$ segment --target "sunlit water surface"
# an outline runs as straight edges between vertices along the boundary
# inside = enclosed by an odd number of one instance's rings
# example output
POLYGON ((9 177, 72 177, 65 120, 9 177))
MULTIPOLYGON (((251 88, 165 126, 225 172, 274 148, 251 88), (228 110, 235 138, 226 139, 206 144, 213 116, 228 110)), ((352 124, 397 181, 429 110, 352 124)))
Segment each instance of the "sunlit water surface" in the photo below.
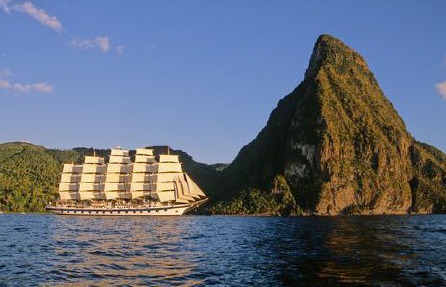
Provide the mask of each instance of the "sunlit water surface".
POLYGON ((333 217, 292 218, 193 216, 171 217, 83 217, 71 216, 2 214, 0 218, 0 286, 195 286, 441 286, 446 286, 446 215, 416 216, 333 217))

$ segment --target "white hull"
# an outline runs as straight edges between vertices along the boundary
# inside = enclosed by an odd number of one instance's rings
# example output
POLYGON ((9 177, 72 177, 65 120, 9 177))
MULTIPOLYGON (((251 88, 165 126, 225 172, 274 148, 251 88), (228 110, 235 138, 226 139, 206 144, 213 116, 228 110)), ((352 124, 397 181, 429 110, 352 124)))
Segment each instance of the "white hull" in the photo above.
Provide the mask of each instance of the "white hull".
POLYGON ((80 207, 58 206, 47 206, 45 209, 59 215, 71 215, 94 216, 177 216, 182 215, 204 203, 207 199, 187 204, 179 204, 166 206, 146 207, 137 207, 119 208, 115 207, 111 208, 103 207, 80 207))

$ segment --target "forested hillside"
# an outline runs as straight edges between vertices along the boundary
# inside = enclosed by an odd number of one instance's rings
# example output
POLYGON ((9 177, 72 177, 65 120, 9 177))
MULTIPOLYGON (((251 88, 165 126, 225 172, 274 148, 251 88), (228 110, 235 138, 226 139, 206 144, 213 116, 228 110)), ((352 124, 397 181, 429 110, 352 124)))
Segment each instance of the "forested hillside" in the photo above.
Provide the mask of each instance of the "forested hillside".
POLYGON ((25 143, 9 143, 0 145, 0 211, 27 212, 42 212, 46 203, 44 203, 55 199, 57 195, 56 189, 62 165, 45 148, 25 143))

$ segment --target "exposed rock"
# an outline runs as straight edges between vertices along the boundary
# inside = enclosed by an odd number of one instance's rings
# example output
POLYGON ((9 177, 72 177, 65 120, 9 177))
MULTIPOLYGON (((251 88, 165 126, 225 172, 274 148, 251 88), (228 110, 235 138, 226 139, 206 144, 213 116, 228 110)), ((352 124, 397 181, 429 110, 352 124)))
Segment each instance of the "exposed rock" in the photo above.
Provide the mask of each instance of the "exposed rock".
POLYGON ((416 142, 406 129, 405 124, 379 87, 377 81, 364 60, 359 54, 332 36, 322 35, 316 42, 304 80, 291 94, 280 100, 277 107, 271 114, 266 126, 253 141, 242 149, 234 161, 225 171, 222 197, 229 197, 246 188, 270 189, 272 179, 277 175, 284 175, 300 205, 308 211, 323 215, 346 214, 395 214, 413 212, 445 211, 446 185, 446 156, 436 149, 416 142))

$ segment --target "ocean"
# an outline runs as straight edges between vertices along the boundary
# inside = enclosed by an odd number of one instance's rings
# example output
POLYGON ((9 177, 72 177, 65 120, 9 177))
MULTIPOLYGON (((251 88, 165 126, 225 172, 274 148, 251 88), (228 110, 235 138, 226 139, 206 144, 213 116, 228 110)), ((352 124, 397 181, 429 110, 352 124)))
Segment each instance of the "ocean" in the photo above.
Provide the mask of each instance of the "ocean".
POLYGON ((446 215, 326 217, 246 217, 212 216, 150 217, 98 217, 60 216, 45 214, 1 214, 0 219, 0 286, 446 286, 446 215))

